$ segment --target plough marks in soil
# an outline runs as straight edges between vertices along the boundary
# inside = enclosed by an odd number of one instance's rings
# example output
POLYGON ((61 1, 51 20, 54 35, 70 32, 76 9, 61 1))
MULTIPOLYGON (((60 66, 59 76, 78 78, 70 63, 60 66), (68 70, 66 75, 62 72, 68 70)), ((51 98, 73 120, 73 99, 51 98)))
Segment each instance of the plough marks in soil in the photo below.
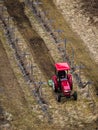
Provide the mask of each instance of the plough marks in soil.
POLYGON ((50 54, 42 38, 40 38, 40 37, 33 29, 30 23, 28 18, 26 16, 24 12, 24 6, 17 0, 8 0, 4 2, 6 3, 5 4, 9 13, 11 17, 13 17, 16 23, 19 30, 30 47, 35 60, 39 67, 46 77, 46 78, 50 78, 53 74, 53 63, 54 63, 53 59, 50 54))
MULTIPOLYGON (((24 12, 24 6, 23 4, 18 1, 20 0, 6 0, 5 3, 6 6, 11 17, 13 17, 15 22, 16 22, 18 29, 21 33, 25 40, 28 44, 29 48, 30 47, 35 60, 37 63, 39 67, 45 76, 46 78, 50 78, 53 74, 54 70, 53 65, 54 62, 43 40, 33 29, 30 23, 28 18, 26 16, 24 12)), ((67 106, 73 107, 73 105, 74 103, 71 104, 66 102, 66 104, 65 105, 63 104, 58 105, 53 102, 52 104, 51 102, 52 108, 54 104, 55 104, 54 109, 58 111, 59 115, 55 115, 56 118, 60 116, 64 118, 65 120, 68 115, 68 117, 70 121, 69 120, 69 126, 71 123, 70 124, 71 119, 72 119, 73 123, 74 121, 75 120, 71 118, 72 117, 67 108, 67 106), (59 112, 62 112, 64 110, 65 106, 66 105, 66 112, 64 113, 65 115, 59 112), (59 105, 59 109, 58 107, 59 105)), ((77 104, 76 104, 73 109, 75 109, 71 111, 73 112, 78 116, 77 109, 77 104)), ((80 118, 78 117, 77 116, 77 121, 78 119, 81 123, 82 122, 80 118)), ((67 124, 68 124, 68 121, 66 121, 64 125, 67 124)), ((83 112, 82 109, 81 112, 83 112)), ((70 129, 71 130, 72 126, 70 129)))
MULTIPOLYGON (((11 104, 9 104, 12 107, 18 110, 18 104, 16 104, 20 102, 18 101, 17 103, 17 100, 20 100, 23 104, 27 102, 26 101, 24 98, 21 98, 21 95, 25 95, 24 94, 16 78, 12 69, 8 58, 5 50, 1 41, 0 42, 0 89, 2 86, 2 90, 3 90, 1 94, 0 92, 1 96, 4 96, 4 94, 6 98, 4 99, 10 101, 11 104)), ((1 103, 3 100, 1 101, 0 99, 1 103)), ((8 105, 8 104, 4 104, 7 105, 8 105)))

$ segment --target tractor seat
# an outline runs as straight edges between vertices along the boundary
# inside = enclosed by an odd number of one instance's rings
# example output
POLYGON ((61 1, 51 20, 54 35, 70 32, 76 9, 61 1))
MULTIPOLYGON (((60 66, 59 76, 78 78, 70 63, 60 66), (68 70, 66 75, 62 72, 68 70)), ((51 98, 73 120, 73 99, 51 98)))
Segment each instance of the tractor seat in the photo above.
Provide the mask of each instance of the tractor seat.
POLYGON ((66 72, 64 71, 59 71, 58 74, 59 79, 63 79, 66 78, 66 72))

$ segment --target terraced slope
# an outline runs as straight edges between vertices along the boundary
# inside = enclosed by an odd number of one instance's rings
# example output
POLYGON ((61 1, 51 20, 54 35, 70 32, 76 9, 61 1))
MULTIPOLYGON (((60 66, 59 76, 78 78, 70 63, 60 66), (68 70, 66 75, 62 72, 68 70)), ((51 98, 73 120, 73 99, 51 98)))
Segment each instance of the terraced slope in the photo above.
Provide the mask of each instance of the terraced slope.
POLYGON ((4 129, 11 130, 18 130, 22 129, 25 130, 30 129, 28 130, 37 129, 35 130, 44 129, 42 128, 47 129, 49 130, 57 128, 57 125, 56 127, 52 125, 47 124, 47 123, 46 119, 43 124, 43 118, 42 120, 43 115, 42 111, 40 107, 34 98, 34 97, 31 92, 29 87, 26 82, 25 82, 21 73, 20 72, 19 66, 17 66, 17 63, 14 56, 13 57, 13 52, 9 46, 5 44, 7 42, 3 39, 6 39, 1 35, 1 31, 0 33, 0 36, 2 36, 1 40, 4 42, 1 42, 0 40, 0 130, 6 130, 4 129))
MULTIPOLYGON (((19 126, 19 122, 17 121, 21 120, 21 116, 23 118, 28 112, 27 113, 28 109, 28 106, 27 99, 25 99, 24 89, 23 91, 15 75, 11 66, 5 50, 3 45, 1 41, 0 42, 0 91, 1 89, 0 94, 0 110, 1 110, 1 109, 2 107, 2 113, 1 112, 1 111, 0 112, 0 114, 2 114, 2 117, 1 119, 0 117, 0 129, 4 130, 3 129, 4 127, 4 129, 8 128, 6 127, 9 122, 13 120, 13 124, 17 126, 17 122, 19 126), (5 113, 9 113, 9 115, 7 115, 7 117, 3 115, 5 113), (10 119, 9 117, 10 113, 12 115, 10 119), (3 126, 1 125, 5 125, 5 127, 3 126)), ((12 126, 8 125, 8 127, 10 126, 13 130, 14 128, 12 124, 12 126)))
POLYGON ((16 23, 19 30, 23 36, 24 38, 25 39, 32 50, 33 55, 35 60, 38 64, 40 68, 43 72, 47 78, 51 77, 53 73, 53 64, 54 62, 50 54, 49 53, 47 48, 44 42, 40 37, 35 31, 32 27, 30 23, 28 18, 26 16, 24 12, 24 5, 22 4, 17 0, 9 0, 5 2, 5 4, 11 17, 13 17, 16 23))
MULTIPOLYGON (((22 119, 18 120, 17 124, 19 123, 20 127, 18 128, 25 129, 35 129, 35 128, 39 130, 42 129, 51 129, 66 130, 64 129, 71 130, 75 130, 73 129, 80 130, 78 129, 82 130, 86 125, 86 130, 90 128, 92 129, 92 130, 96 128, 96 123, 95 123, 91 121, 97 118, 95 117, 97 116, 93 116, 93 112, 95 112, 89 105, 89 100, 87 100, 83 99, 83 93, 81 93, 81 90, 77 88, 77 90, 79 94, 79 99, 77 102, 69 101, 65 103, 58 104, 55 100, 54 94, 54 92, 52 96, 52 93, 50 89, 46 87, 45 90, 45 92, 49 106, 49 108, 52 113, 53 120, 52 124, 46 124, 44 120, 43 122, 41 117, 40 120, 37 120, 32 121, 38 116, 37 114, 32 117, 32 120, 30 115, 31 114, 25 113, 23 118, 25 118, 25 122, 20 123, 19 122, 19 121, 21 122, 22 119), (27 116, 29 115, 28 119, 30 120, 29 124, 25 123, 27 120, 26 116, 27 116), (34 128, 32 128, 33 126, 34 124, 34 128), (84 116, 87 115, 86 117, 84 116), (92 120, 91 119, 92 116, 92 120)), ((34 30, 31 25, 28 18, 26 16, 24 12, 24 4, 19 2, 18 0, 6 0, 5 3, 6 6, 10 15, 10 16, 14 17, 14 21, 16 22, 18 29, 21 33, 30 48, 31 48, 32 54, 35 60, 42 72, 42 73, 46 78, 46 79, 50 77, 53 73, 53 62, 54 62, 51 56, 48 52, 48 50, 43 40, 34 30)), ((50 8, 55 7, 55 6, 51 4, 52 7, 50 8)))
MULTIPOLYGON (((71 46, 72 47, 74 48, 75 56, 74 54, 75 58, 75 63, 78 64, 82 63, 85 67, 85 69, 83 69, 84 73, 85 76, 91 80, 92 80, 97 91, 98 93, 98 85, 97 87, 98 81, 97 79, 98 75, 98 71, 97 67, 98 65, 92 57, 91 59, 91 55, 90 52, 87 47, 83 42, 83 41, 80 37, 80 36, 75 33, 73 29, 73 32, 71 28, 69 23, 69 26, 68 24, 65 20, 63 16, 62 16, 60 11, 62 10, 57 9, 55 5, 52 0, 39 0, 44 4, 39 5, 39 7, 41 7, 44 12, 48 12, 46 16, 47 17, 49 18, 47 19, 51 19, 55 21, 52 24, 52 26, 54 30, 58 30, 59 29, 64 31, 60 34, 60 36, 62 39, 66 38, 67 42, 67 50, 69 55, 73 55, 72 54, 71 46)), ((97 48, 96 44, 95 45, 97 48)), ((66 1, 65 3, 67 3, 66 1)), ((55 3, 55 0, 54 1, 55 3)), ((63 1, 62 2, 63 4, 63 1)), ((64 7, 65 9, 65 6, 64 7)))

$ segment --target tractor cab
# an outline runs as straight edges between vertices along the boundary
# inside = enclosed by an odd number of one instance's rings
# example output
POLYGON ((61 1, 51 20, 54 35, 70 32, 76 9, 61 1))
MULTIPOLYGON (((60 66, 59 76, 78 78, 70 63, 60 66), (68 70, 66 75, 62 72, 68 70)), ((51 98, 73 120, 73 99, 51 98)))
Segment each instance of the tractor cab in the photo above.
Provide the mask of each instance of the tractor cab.
POLYGON ((58 71, 58 72, 57 76, 59 80, 66 79, 67 79, 67 76, 66 71, 58 71))
MULTIPOLYGON (((60 93, 58 97, 58 100, 59 102, 62 96, 69 98, 72 96, 71 91, 72 93, 73 86, 72 79, 72 75, 69 73, 70 67, 67 62, 63 62, 65 63, 57 63, 53 66, 55 66, 55 74, 56 75, 52 76, 52 78, 51 82, 50 87, 51 85, 54 91, 55 92, 56 92, 60 93)), ((73 93, 73 95, 73 96, 76 101, 77 98, 77 94, 75 97, 73 93)), ((76 95, 76 92, 75 93, 76 95)))
MULTIPOLYGON (((66 85, 64 85, 64 83, 66 84, 67 83, 68 84, 67 82, 68 82, 68 70, 70 70, 70 66, 68 65, 68 63, 57 63, 55 64, 55 73, 56 73, 57 82, 58 82, 58 88, 60 88, 60 89, 64 89, 62 88, 62 82, 65 87, 66 85)), ((67 85, 67 86, 69 86, 67 85)), ((68 88, 68 87, 67 87, 68 88)), ((69 89, 70 89, 70 88, 69 89)))
POLYGON ((56 63, 55 66, 55 73, 59 81, 66 80, 68 79, 68 72, 70 69, 70 65, 69 67, 68 63, 56 63))
POLYGON ((64 80, 64 79, 67 80, 69 67, 66 68, 63 66, 67 65, 68 67, 68 64, 58 63, 56 64, 55 65, 55 73, 59 81, 64 80), (60 67, 61 67, 61 68, 60 69, 60 67))

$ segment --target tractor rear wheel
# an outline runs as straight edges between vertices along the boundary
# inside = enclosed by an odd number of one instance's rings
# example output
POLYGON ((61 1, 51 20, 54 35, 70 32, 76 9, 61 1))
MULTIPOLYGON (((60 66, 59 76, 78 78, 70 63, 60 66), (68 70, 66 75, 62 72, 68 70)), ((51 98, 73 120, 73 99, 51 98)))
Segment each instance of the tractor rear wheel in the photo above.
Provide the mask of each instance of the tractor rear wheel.
POLYGON ((54 83, 53 82, 52 87, 53 91, 56 92, 57 92, 57 90, 54 83))
POLYGON ((61 95, 57 95, 57 101, 60 102, 61 102, 61 95))
POLYGON ((77 100, 77 93, 76 90, 73 94, 74 100, 77 100))

